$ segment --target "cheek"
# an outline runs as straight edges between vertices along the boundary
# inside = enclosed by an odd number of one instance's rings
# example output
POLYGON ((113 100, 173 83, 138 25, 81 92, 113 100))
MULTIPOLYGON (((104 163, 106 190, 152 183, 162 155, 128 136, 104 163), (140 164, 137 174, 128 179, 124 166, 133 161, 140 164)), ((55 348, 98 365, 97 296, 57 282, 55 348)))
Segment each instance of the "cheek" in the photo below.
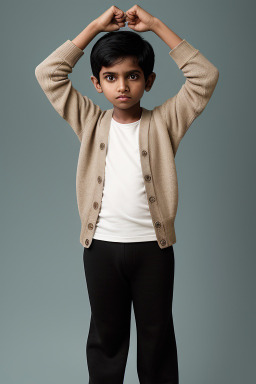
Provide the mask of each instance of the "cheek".
POLYGON ((145 89, 145 85, 143 81, 142 83, 138 84, 136 87, 137 92, 141 94, 142 93, 143 93, 145 89))
POLYGON ((105 82, 103 83, 102 84, 102 88, 103 92, 109 93, 114 88, 112 87, 111 86, 111 85, 105 82))

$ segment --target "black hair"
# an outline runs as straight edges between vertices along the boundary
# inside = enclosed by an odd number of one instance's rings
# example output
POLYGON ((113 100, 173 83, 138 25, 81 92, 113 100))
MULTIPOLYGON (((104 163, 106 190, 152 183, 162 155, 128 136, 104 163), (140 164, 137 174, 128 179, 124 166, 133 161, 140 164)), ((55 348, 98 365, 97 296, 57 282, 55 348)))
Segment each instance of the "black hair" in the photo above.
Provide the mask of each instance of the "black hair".
POLYGON ((91 51, 90 57, 90 61, 93 74, 97 79, 100 84, 99 72, 103 66, 108 67, 113 65, 118 59, 122 59, 128 56, 136 57, 138 64, 143 71, 146 82, 153 70, 155 59, 154 51, 150 43, 140 36, 139 34, 132 31, 113 31, 105 34, 96 42, 91 51))

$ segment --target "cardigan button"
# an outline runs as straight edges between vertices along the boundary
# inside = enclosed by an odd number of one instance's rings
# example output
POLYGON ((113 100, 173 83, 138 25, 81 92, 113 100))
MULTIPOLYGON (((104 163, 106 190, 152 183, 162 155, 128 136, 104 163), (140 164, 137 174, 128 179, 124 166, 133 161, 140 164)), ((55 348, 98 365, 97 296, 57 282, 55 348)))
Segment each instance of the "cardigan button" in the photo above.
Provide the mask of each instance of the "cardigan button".
POLYGON ((162 246, 166 245, 166 240, 165 239, 161 239, 160 243, 162 244, 160 245, 164 245, 162 246))
POLYGON ((88 226, 88 227, 91 231, 94 227, 92 223, 89 223, 88 226))
POLYGON ((103 143, 104 142, 100 143, 100 148, 102 151, 105 147, 105 144, 103 143))
POLYGON ((86 239, 85 241, 85 245, 89 245, 89 239, 86 239))
POLYGON ((93 208, 96 209, 98 208, 98 202, 94 202, 93 204, 93 208))
POLYGON ((99 175, 97 179, 99 184, 100 183, 102 182, 102 177, 100 176, 99 175))
POLYGON ((147 151, 146 150, 142 150, 142 155, 145 156, 147 155, 147 151))
POLYGON ((158 228, 162 227, 161 226, 161 223, 158 221, 155 222, 155 227, 158 228))
POLYGON ((155 201, 155 197, 153 196, 152 195, 149 199, 150 203, 156 202, 155 201))
POLYGON ((151 176, 149 175, 145 175, 145 177, 144 177, 146 181, 150 181, 151 180, 151 176))

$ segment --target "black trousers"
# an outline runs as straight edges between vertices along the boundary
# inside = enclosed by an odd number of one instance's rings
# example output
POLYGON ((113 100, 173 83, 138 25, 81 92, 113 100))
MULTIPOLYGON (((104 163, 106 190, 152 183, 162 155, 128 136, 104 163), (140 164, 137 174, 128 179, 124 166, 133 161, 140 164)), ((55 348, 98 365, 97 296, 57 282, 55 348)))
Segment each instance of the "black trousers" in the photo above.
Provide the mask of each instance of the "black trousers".
POLYGON ((130 338, 131 303, 133 303, 137 335, 137 371, 140 384, 178 384, 179 380, 176 342, 173 323, 172 310, 174 271, 174 255, 173 246, 161 249, 156 241, 136 242, 129 243, 113 242, 93 239, 90 248, 84 248, 83 258, 86 281, 91 309, 91 315, 89 331, 86 346, 86 352, 89 374, 89 384, 123 384, 125 370, 128 354, 130 338))

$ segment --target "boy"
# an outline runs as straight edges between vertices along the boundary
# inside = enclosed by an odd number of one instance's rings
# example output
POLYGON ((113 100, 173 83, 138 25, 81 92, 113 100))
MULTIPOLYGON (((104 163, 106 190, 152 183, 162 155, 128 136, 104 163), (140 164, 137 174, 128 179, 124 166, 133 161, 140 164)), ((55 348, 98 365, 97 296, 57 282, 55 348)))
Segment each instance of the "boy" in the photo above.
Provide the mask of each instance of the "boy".
POLYGON ((39 83, 54 108, 71 126, 81 143, 77 169, 77 197, 81 226, 80 241, 84 248, 83 261, 91 309, 91 319, 86 348, 90 384, 119 384, 123 382, 129 346, 131 306, 133 302, 137 333, 137 372, 141 384, 179 384, 177 351, 172 314, 174 267, 174 256, 173 245, 176 241, 174 225, 178 202, 178 184, 174 158, 180 141, 195 118, 201 114, 209 101, 217 83, 219 75, 218 69, 190 44, 178 36, 162 22, 136 4, 125 13, 114 5, 92 22, 72 41, 68 40, 37 66, 35 73, 39 83), (144 92, 150 90, 157 75, 153 72, 154 53, 150 44, 132 31, 118 31, 126 22, 131 29, 137 32, 153 31, 172 49, 169 53, 186 77, 186 81, 177 94, 152 110, 141 107, 140 100, 144 92), (98 40, 91 51, 92 81, 98 93, 103 93, 114 107, 104 112, 86 96, 81 95, 73 86, 68 76, 90 42, 100 32, 109 32, 98 40))

